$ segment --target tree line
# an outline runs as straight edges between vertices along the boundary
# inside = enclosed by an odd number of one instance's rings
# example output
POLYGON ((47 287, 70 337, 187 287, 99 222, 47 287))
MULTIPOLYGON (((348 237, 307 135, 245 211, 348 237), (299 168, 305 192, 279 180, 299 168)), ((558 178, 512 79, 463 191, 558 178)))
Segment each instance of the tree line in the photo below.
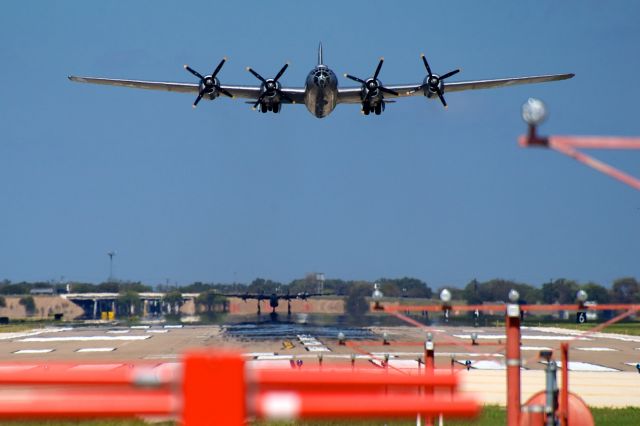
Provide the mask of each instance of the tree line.
MULTIPOLYGON (((633 277, 618 278, 608 287, 592 282, 581 284, 576 281, 563 278, 549 281, 538 286, 506 279, 494 279, 482 282, 473 279, 461 289, 453 286, 446 287, 451 291, 453 299, 471 304, 506 301, 509 290, 516 289, 520 294, 520 302, 529 304, 544 303, 574 303, 576 292, 581 289, 587 292, 589 301, 600 303, 640 303, 640 281, 633 277)), ((211 283, 197 282, 182 286, 162 284, 155 286, 156 291, 173 294, 173 300, 180 299, 176 294, 187 293, 209 293, 220 296, 229 293, 276 293, 280 294, 315 293, 321 291, 326 294, 346 296, 356 293, 364 295, 373 292, 373 281, 360 280, 327 279, 321 282, 314 273, 308 276, 285 283, 259 277, 248 283, 211 283)), ((68 286, 71 293, 107 292, 120 294, 123 300, 135 298, 132 294, 153 291, 154 287, 139 282, 117 281, 96 284, 79 282, 60 283, 42 282, 19 282, 15 283, 5 280, 0 282, 0 295, 27 295, 33 289, 53 288, 56 293, 65 293, 68 286)), ((376 281, 385 297, 430 298, 437 298, 441 287, 434 292, 427 283, 417 278, 405 277, 401 278, 382 278, 376 281)))

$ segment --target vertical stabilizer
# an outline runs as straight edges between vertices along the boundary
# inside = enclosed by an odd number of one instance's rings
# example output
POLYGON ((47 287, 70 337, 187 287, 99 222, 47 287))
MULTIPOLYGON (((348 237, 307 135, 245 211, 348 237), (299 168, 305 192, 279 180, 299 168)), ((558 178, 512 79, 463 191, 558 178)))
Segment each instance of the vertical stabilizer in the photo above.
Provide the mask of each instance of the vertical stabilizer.
POLYGON ((318 51, 318 65, 323 65, 323 57, 322 44, 320 41, 318 51))

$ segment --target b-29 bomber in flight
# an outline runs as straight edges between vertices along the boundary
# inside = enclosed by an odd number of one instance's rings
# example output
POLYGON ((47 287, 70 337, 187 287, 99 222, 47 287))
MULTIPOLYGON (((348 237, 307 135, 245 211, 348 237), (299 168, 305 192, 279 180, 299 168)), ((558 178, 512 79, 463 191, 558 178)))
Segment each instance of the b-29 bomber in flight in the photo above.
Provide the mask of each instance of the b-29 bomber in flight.
POLYGON ((241 98, 249 100, 253 107, 264 113, 268 112, 279 113, 283 104, 304 104, 310 113, 319 119, 328 116, 335 108, 337 104, 360 104, 362 113, 380 115, 385 109, 386 104, 400 98, 411 96, 423 96, 429 99, 438 99, 446 109, 445 93, 563 80, 572 78, 574 74, 558 74, 494 79, 447 82, 446 80, 461 71, 456 69, 441 75, 433 72, 424 54, 421 57, 427 74, 421 83, 384 85, 379 78, 384 59, 380 59, 372 76, 364 79, 348 74, 343 74, 347 78, 360 84, 360 86, 339 88, 337 75, 323 62, 322 44, 318 50, 318 63, 307 75, 304 87, 284 87, 279 81, 289 64, 285 64, 273 78, 265 78, 250 67, 246 69, 260 81, 260 85, 225 85, 220 82, 218 75, 227 59, 223 58, 211 74, 203 75, 187 65, 183 67, 198 79, 197 83, 168 82, 69 76, 70 80, 76 82, 195 94, 194 108, 202 99, 213 100, 222 95, 232 98, 241 98))

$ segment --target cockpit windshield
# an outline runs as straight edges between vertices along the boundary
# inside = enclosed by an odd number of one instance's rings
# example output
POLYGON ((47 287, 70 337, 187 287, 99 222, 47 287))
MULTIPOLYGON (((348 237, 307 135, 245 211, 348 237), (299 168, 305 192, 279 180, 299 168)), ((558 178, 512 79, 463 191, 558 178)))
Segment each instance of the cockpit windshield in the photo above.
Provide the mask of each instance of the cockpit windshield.
POLYGON ((320 87, 324 87, 328 85, 330 81, 330 75, 328 71, 324 69, 319 69, 315 71, 313 79, 314 83, 320 87))

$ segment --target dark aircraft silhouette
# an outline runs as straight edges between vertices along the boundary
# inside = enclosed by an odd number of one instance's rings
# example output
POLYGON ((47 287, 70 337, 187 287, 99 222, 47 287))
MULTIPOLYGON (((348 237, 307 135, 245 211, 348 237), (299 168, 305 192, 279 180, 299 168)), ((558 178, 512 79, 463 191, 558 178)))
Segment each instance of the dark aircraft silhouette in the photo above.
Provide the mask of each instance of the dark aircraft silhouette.
POLYGON ((288 315, 291 315, 291 300, 294 299, 306 300, 310 297, 321 296, 327 294, 302 292, 301 293, 291 294, 288 292, 285 294, 278 294, 274 292, 269 295, 262 293, 245 293, 223 294, 227 297, 236 297, 241 299, 246 302, 248 299, 257 300, 257 314, 261 315, 261 309, 260 302, 263 300, 269 300, 269 304, 272 309, 272 314, 276 314, 275 310, 279 305, 279 300, 286 300, 288 305, 288 315))

